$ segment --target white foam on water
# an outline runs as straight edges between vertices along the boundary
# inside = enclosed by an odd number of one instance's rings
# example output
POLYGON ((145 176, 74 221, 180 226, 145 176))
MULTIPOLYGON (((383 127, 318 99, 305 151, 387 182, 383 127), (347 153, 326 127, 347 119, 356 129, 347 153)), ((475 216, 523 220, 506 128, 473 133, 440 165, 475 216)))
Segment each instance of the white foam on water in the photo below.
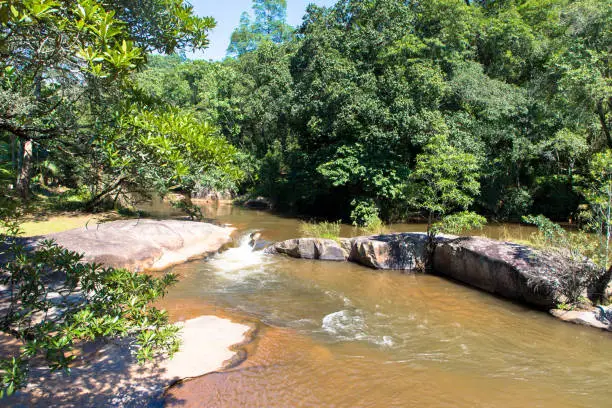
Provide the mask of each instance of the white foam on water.
POLYGON ((322 320, 322 327, 324 331, 335 336, 335 337, 348 340, 361 339, 365 337, 365 321, 363 314, 360 310, 343 310, 327 314, 322 320))
POLYGON ((322 328, 325 332, 342 341, 366 341, 382 347, 392 347, 395 343, 391 336, 377 336, 368 334, 367 330, 368 326, 365 319, 364 312, 358 309, 352 310, 346 309, 331 313, 323 317, 322 322, 322 328))
POLYGON ((248 233, 240 238, 238 246, 227 250, 217 255, 208 262, 208 266, 212 268, 216 275, 228 280, 235 281, 242 281, 250 278, 268 276, 265 266, 272 262, 270 257, 263 253, 263 251, 255 251, 251 245, 251 234, 248 233))

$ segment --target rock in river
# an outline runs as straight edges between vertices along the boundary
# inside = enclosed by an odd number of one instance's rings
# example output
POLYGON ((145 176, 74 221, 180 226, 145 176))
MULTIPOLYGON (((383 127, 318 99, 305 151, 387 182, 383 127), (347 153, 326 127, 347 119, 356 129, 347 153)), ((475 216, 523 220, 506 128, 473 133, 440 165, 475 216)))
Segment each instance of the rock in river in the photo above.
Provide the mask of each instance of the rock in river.
POLYGON ((349 255, 339 242, 330 239, 308 238, 301 238, 297 239, 293 239, 277 243, 269 250, 267 250, 268 253, 273 252, 284 254, 294 258, 327 260, 334 261, 346 261, 349 255))
POLYGON ((479 237, 466 237, 439 242, 434 252, 433 266, 436 273, 506 298, 526 303, 539 308, 549 309, 566 300, 560 290, 560 286, 566 284, 560 280, 579 275, 580 269, 591 265, 586 262, 578 262, 556 254, 543 252, 527 246, 479 237))
POLYGON ((426 235, 417 233, 406 233, 350 238, 342 238, 337 241, 329 239, 309 238, 301 238, 284 241, 277 243, 266 252, 274 252, 284 254, 295 258, 329 260, 334 261, 352 261, 377 269, 389 269, 414 270, 424 264, 425 256, 426 235))
POLYGON ((206 223, 176 220, 130 219, 99 224, 34 238, 34 244, 43 239, 53 239, 60 245, 67 249, 84 254, 84 261, 103 264, 107 266, 127 268, 133 271, 154 270, 161 270, 180 263, 216 252, 224 245, 231 241, 230 234, 235 230, 206 223))
POLYGON ((357 237, 350 240, 351 247, 350 260, 376 269, 415 270, 423 266, 426 258, 425 249, 427 238, 426 234, 422 233, 402 233, 400 234, 392 234, 364 237, 357 237))

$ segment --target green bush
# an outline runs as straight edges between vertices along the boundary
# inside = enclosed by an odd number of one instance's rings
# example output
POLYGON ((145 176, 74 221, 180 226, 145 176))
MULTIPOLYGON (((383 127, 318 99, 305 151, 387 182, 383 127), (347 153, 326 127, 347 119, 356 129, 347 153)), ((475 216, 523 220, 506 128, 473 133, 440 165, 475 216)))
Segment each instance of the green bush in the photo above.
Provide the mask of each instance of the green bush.
POLYGON ((374 200, 354 200, 350 203, 353 208, 351 214, 351 218, 353 225, 364 228, 374 227, 382 225, 382 221, 380 219, 380 211, 374 200))
POLYGON ((434 224, 432 228, 436 234, 441 233, 453 234, 457 235, 470 230, 482 229, 485 225, 487 221, 486 218, 476 213, 468 211, 464 211, 443 217, 440 221, 434 224))
POLYGON ((307 222, 301 222, 299 228, 300 234, 304 237, 320 238, 338 240, 340 236, 341 225, 339 221, 335 222, 323 222, 319 223, 307 222))
POLYGON ((35 357, 42 357, 51 369, 70 371, 70 364, 74 357, 74 349, 81 342, 102 338, 129 337, 140 362, 162 355, 171 355, 178 350, 179 343, 176 326, 169 323, 167 313, 150 306, 152 302, 166 293, 168 287, 177 280, 172 273, 159 279, 143 274, 133 273, 123 269, 104 268, 96 264, 82 263, 83 256, 60 247, 52 241, 43 241, 34 253, 26 250, 17 238, 18 224, 14 221, 3 221, 10 234, 0 237, 0 248, 5 248, 0 255, 0 284, 6 287, 5 294, 0 297, 0 331, 18 340, 22 346, 18 354, 0 361, 0 397, 7 396, 26 384, 30 365, 35 357))

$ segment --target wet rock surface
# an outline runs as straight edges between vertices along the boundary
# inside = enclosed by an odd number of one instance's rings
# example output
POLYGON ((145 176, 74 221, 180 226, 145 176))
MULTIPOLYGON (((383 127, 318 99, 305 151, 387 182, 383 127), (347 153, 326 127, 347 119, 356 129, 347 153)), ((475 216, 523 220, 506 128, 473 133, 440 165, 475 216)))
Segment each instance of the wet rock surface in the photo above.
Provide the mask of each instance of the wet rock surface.
POLYGON ((99 224, 34 238, 27 241, 30 246, 34 247, 43 239, 53 239, 58 244, 69 250, 84 254, 84 261, 102 264, 107 266, 127 268, 133 271, 159 270, 216 252, 231 240, 232 229, 206 223, 176 220, 131 219, 99 224))
POLYGON ((272 202, 268 199, 264 197, 258 197, 256 198, 250 199, 245 202, 244 201, 244 206, 251 209, 263 210, 267 210, 272 208, 273 207, 272 202))

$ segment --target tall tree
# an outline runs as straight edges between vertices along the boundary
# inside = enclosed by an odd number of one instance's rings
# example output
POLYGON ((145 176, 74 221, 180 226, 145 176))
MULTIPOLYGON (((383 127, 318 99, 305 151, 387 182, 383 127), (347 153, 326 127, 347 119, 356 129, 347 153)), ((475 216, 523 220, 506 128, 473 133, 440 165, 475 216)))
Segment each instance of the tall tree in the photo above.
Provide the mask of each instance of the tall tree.
POLYGON ((231 36, 231 41, 227 51, 228 55, 233 56, 238 56, 256 49, 264 41, 269 41, 278 44, 288 41, 292 38, 293 28, 286 23, 286 0, 253 0, 253 6, 254 18, 253 22, 246 11, 241 15, 240 24, 234 31, 231 36))

